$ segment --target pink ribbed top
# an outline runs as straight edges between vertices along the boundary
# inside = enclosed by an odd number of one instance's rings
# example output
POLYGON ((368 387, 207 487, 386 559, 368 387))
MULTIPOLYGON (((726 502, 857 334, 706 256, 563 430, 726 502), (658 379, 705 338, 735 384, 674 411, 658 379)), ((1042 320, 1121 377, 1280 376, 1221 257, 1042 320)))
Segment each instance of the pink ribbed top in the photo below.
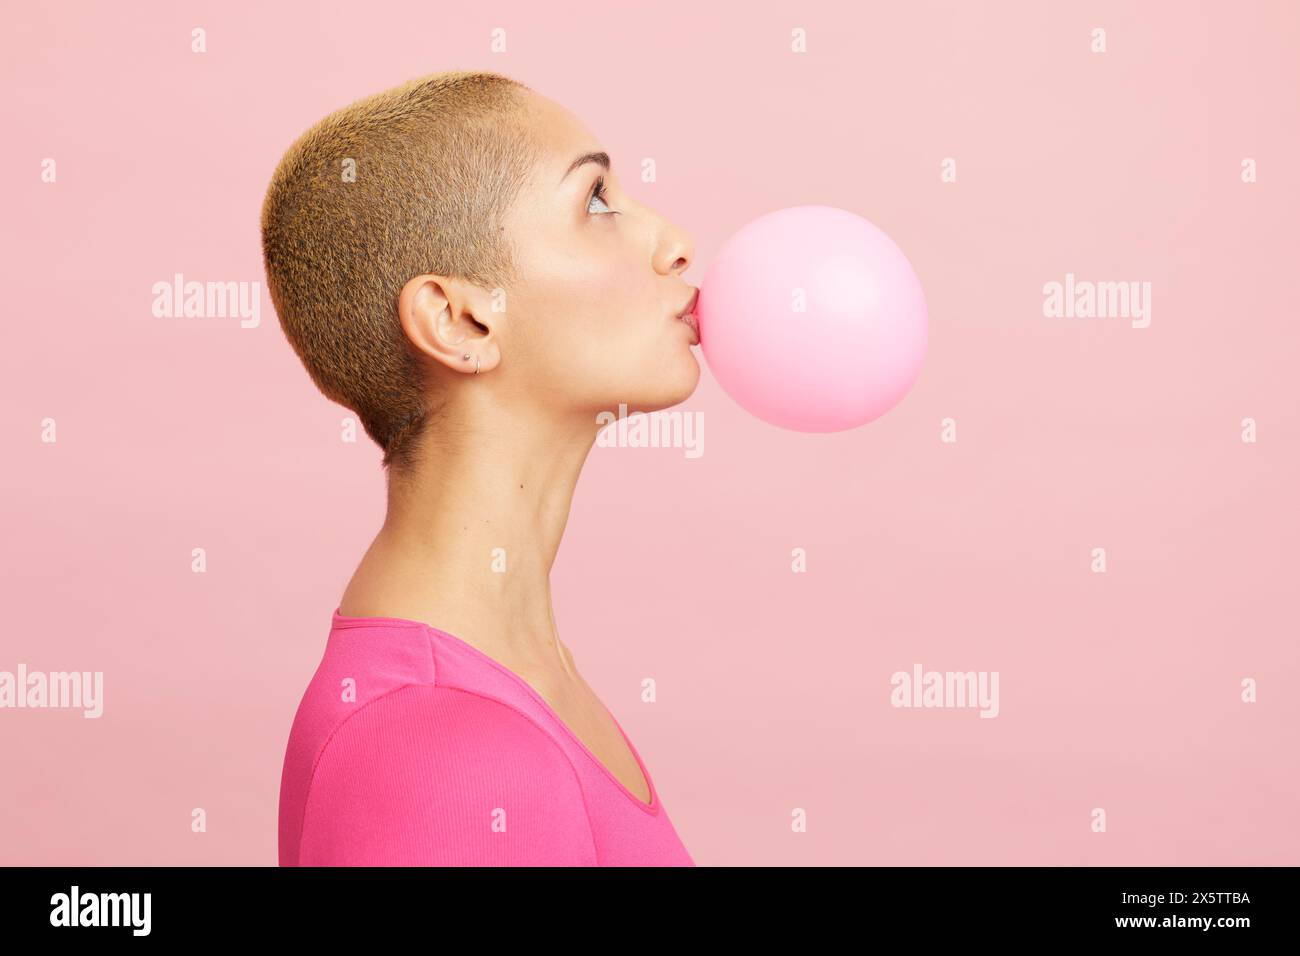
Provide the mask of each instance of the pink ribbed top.
POLYGON ((335 610, 324 654, 297 708, 285 754, 279 803, 279 861, 282 866, 400 865, 627 866, 695 866, 674 828, 639 753, 615 720, 649 787, 650 803, 642 801, 609 772, 532 687, 517 674, 461 639, 422 622, 386 617, 348 617, 335 610))

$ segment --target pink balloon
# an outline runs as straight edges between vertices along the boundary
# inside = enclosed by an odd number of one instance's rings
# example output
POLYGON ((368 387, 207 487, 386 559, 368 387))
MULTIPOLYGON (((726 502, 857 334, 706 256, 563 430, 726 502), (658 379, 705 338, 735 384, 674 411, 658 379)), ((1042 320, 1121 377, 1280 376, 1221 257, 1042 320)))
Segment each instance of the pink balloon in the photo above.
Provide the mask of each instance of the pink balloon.
POLYGON ((803 432, 836 432, 871 422, 899 402, 917 378, 927 347, 928 313, 920 281, 902 251, 883 231, 855 213, 828 206, 799 206, 770 212, 745 225, 725 242, 702 279, 696 311, 701 348, 715 377, 730 396, 753 415, 774 425, 803 432))

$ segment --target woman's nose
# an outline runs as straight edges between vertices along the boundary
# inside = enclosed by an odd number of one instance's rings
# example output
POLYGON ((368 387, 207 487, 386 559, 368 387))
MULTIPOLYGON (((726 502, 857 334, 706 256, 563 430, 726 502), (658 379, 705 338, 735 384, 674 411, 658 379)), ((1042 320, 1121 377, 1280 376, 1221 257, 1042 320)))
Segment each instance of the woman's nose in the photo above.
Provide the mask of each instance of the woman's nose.
POLYGON ((693 262, 694 250, 693 243, 686 231, 666 222, 656 253, 656 269, 665 275, 684 272, 693 262))

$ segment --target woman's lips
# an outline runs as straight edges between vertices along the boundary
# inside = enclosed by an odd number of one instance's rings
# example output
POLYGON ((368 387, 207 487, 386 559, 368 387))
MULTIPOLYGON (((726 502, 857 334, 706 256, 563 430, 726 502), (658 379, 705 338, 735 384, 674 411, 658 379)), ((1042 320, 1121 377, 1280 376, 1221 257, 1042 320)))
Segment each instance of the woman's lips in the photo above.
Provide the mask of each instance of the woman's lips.
POLYGON ((697 346, 700 341, 700 337, 698 320, 694 313, 687 312, 678 318, 690 327, 694 333, 692 344, 697 346))
POLYGON ((699 300, 699 288, 693 288, 691 296, 688 302, 678 314, 677 318, 686 323, 694 332, 692 344, 698 345, 700 341, 700 331, 698 319, 694 313, 699 300))

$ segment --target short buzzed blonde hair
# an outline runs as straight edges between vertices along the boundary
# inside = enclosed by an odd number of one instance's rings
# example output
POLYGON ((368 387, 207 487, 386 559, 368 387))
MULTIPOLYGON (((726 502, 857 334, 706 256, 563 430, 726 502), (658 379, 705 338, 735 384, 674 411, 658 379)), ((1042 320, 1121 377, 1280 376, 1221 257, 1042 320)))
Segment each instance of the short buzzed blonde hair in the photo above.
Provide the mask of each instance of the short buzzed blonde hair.
POLYGON ((434 407, 414 350, 402 330, 395 311, 400 290, 411 277, 427 273, 463 278, 485 288, 505 287, 514 277, 516 265, 511 243, 502 233, 502 219, 539 158, 536 139, 527 132, 523 95, 529 88, 514 79, 488 72, 452 71, 427 76, 360 100, 325 117, 294 141, 274 171, 262 208, 261 237, 269 292, 283 331, 316 385, 327 397, 356 412, 369 436, 384 450, 383 466, 410 467, 434 407))

